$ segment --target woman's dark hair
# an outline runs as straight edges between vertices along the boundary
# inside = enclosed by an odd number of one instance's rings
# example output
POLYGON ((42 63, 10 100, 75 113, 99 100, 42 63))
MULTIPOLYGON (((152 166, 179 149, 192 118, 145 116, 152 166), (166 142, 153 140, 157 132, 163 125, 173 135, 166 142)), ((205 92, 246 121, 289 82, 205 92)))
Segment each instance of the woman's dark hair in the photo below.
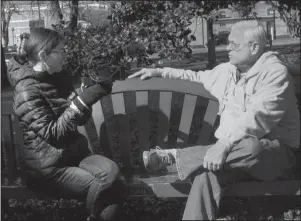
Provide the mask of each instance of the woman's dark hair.
POLYGON ((35 28, 31 30, 29 38, 28 38, 24 44, 23 51, 26 56, 27 60, 28 60, 33 63, 35 63, 39 61, 38 54, 41 50, 43 50, 48 54, 59 44, 62 39, 62 38, 59 33, 53 30, 45 28, 35 28))

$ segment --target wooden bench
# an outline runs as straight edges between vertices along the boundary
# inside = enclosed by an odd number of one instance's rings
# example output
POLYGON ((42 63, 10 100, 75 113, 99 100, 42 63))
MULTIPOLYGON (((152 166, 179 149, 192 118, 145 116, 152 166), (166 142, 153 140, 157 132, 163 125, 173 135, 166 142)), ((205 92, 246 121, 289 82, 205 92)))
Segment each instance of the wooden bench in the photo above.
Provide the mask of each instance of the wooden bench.
MULTIPOLYGON (((131 197, 153 196, 158 197, 187 197, 191 186, 189 181, 184 182, 179 180, 175 171, 171 169, 171 173, 165 174, 147 174, 143 167, 142 152, 158 145, 162 148, 177 147, 181 148, 190 145, 204 145, 215 140, 213 133, 219 124, 218 111, 218 102, 200 84, 187 81, 164 79, 152 79, 145 81, 137 79, 126 79, 128 80, 115 82, 112 94, 103 98, 93 106, 93 113, 91 118, 85 126, 79 127, 79 131, 88 137, 90 150, 94 153, 102 153, 118 163, 130 188, 131 197)), ((12 106, 12 97, 2 97, 2 125, 1 136, 2 146, 1 151, 4 158, 2 166, 2 199, 48 198, 44 195, 27 188, 21 161, 22 135, 17 118, 14 114, 12 106)), ((227 189, 226 196, 252 196, 275 195, 300 195, 300 177, 296 180, 264 182, 253 181, 234 184, 227 189)))

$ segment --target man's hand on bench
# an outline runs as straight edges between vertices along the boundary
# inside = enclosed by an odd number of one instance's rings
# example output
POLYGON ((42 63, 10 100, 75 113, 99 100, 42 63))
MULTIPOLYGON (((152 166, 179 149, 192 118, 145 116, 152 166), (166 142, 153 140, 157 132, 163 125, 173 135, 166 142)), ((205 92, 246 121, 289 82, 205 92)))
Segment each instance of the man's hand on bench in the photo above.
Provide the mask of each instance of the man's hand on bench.
POLYGON ((139 71, 127 77, 130 78, 140 77, 141 80, 150 79, 148 78, 157 77, 161 77, 162 75, 162 69, 160 68, 144 68, 139 71))

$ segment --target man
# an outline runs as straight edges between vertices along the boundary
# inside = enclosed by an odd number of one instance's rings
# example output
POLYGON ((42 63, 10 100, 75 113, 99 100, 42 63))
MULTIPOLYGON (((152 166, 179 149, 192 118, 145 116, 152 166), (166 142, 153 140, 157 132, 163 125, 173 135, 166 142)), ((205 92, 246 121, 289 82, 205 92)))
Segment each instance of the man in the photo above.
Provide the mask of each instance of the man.
POLYGON ((255 21, 243 21, 235 24, 232 29, 228 40, 229 62, 218 65, 212 70, 201 71, 197 72, 170 68, 143 69, 128 78, 139 77, 143 80, 152 77, 174 78, 199 82, 217 98, 219 102, 220 125, 214 134, 218 141, 213 145, 188 147, 183 149, 151 150, 143 152, 143 158, 146 169, 150 171, 158 171, 168 165, 175 164, 178 172, 179 178, 183 180, 190 176, 194 179, 182 220, 199 220, 216 219, 220 200, 224 189, 228 184, 246 179, 269 180, 284 179, 288 177, 294 164, 295 158, 292 149, 300 146, 300 117, 291 77, 286 66, 279 60, 276 52, 265 51, 267 41, 266 34, 262 25, 255 21))

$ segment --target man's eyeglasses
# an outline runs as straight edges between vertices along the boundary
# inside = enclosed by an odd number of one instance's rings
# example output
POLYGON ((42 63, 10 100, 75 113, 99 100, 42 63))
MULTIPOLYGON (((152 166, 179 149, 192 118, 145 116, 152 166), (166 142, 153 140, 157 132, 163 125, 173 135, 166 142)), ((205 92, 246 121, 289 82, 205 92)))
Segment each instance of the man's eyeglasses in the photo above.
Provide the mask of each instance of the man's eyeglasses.
POLYGON ((232 41, 228 41, 227 44, 227 48, 228 46, 229 50, 232 50, 237 52, 243 49, 246 45, 250 45, 252 43, 250 42, 243 44, 237 44, 232 41))

